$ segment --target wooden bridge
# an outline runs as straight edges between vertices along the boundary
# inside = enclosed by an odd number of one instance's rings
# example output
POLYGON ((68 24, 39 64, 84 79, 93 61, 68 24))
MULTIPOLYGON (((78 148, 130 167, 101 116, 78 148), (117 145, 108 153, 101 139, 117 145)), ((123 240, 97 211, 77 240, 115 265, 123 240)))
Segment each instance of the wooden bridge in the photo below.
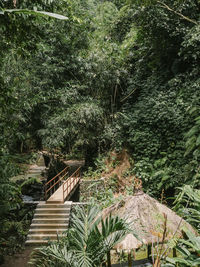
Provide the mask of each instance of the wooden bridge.
POLYGON ((80 167, 69 177, 68 178, 68 173, 69 167, 67 167, 64 169, 54 177, 45 184, 45 197, 46 203, 63 203, 67 200, 69 200, 71 196, 74 192, 79 184, 80 180, 80 171, 81 167, 80 167))
POLYGON ((48 243, 48 241, 57 239, 58 235, 60 235, 68 229, 72 201, 68 201, 77 188, 80 182, 80 167, 70 176, 68 176, 69 172, 69 167, 67 167, 59 173, 45 184, 45 201, 41 201, 37 206, 27 238, 26 244, 35 245, 44 244, 48 243))

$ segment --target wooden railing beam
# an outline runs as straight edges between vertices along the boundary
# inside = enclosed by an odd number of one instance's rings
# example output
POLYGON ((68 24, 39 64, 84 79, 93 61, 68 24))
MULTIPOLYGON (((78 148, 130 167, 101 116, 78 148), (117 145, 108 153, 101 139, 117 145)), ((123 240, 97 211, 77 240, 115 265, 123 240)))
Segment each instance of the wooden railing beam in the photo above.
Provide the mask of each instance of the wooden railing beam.
POLYGON ((67 174, 68 174, 67 169, 70 167, 68 166, 65 168, 55 176, 46 183, 44 187, 45 189, 45 200, 47 200, 48 194, 49 191, 50 193, 50 197, 55 191, 55 186, 62 181, 67 174), (55 182, 55 179, 58 178, 58 181, 55 182), (60 177, 58 176, 63 175, 60 177), (53 181, 53 186, 52 184, 53 181), (48 187, 49 184, 49 189, 48 187))
POLYGON ((45 185, 47 185, 56 178, 62 173, 63 173, 70 167, 68 166, 65 168, 59 173, 46 183, 45 185))

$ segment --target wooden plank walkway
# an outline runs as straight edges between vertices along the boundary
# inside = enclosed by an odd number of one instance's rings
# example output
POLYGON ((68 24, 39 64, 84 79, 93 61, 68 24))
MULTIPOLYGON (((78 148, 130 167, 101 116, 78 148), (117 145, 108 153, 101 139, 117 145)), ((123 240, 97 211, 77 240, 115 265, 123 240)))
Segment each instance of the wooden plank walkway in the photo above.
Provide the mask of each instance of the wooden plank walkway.
POLYGON ((62 203, 67 200, 69 200, 69 199, 76 189, 78 187, 80 179, 75 177, 70 177, 65 181, 64 182, 64 194, 63 191, 63 184, 54 192, 46 202, 47 203, 62 203))

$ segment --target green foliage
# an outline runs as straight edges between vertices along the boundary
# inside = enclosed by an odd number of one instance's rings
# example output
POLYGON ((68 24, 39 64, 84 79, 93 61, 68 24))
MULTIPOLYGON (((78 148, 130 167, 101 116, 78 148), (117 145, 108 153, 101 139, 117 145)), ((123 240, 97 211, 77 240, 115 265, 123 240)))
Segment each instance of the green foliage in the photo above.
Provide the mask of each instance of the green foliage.
POLYGON ((1 218, 0 223, 1 230, 0 239, 0 255, 4 256, 5 255, 11 255, 18 252, 23 248, 24 248, 24 244, 29 228, 34 213, 33 208, 28 207, 24 207, 18 200, 18 207, 9 211, 9 212, 10 213, 5 216, 1 218))
MULTIPOLYGON (((164 188, 166 196, 173 197, 177 186, 193 184, 197 189, 199 185, 200 122, 199 111, 200 91, 199 66, 200 46, 199 1, 183 0, 160 0, 114 0, 110 1, 76 0, 65 1, 39 0, 34 1, 24 0, 16 2, 16 9, 13 5, 13 1, 0 1, 0 139, 1 153, 0 184, 1 216, 8 214, 12 209, 16 211, 20 192, 8 179, 16 173, 17 168, 12 166, 5 152, 26 151, 33 149, 58 149, 68 155, 86 158, 86 162, 93 162, 94 157, 111 149, 120 150, 124 148, 128 149, 134 161, 131 174, 142 178, 144 189, 152 195, 158 197, 164 188), (49 17, 62 18, 56 14, 63 14, 68 20, 54 20, 49 17)), ((46 264, 70 264, 74 256, 67 248, 60 245, 41 250, 42 257, 49 257, 46 264)), ((114 201, 115 177, 112 177, 108 190, 95 196, 105 207, 114 201)), ((198 200, 195 204, 190 204, 187 210, 189 217, 196 227, 199 214, 198 200)), ((190 198, 197 197, 197 191, 193 195, 188 186, 179 203, 179 208, 190 198)), ((102 160, 98 160, 97 168, 93 174, 98 178, 105 165, 102 160)), ((89 256, 82 251, 77 256, 80 261, 90 264, 89 256)), ((126 193, 131 192, 128 187, 126 193)))
POLYGON ((97 136, 102 129, 102 124, 103 114, 102 110, 98 105, 98 104, 93 102, 88 99, 90 101, 80 103, 76 103, 81 100, 77 100, 73 101, 71 98, 70 104, 66 99, 63 99, 63 106, 60 106, 60 113, 56 112, 49 120, 45 122, 46 129, 38 131, 39 133, 44 139, 44 145, 53 148, 60 147, 67 150, 68 153, 71 152, 71 146, 74 150, 81 151, 84 155, 84 148, 89 147, 96 147, 97 136), (56 126, 57 131, 56 132, 49 130, 56 126))
POLYGON ((199 236, 195 236, 194 234, 190 232, 187 232, 185 233, 186 239, 181 239, 179 240, 177 245, 176 248, 179 253, 180 256, 179 257, 171 258, 167 258, 167 261, 172 264, 168 264, 162 266, 164 267, 177 266, 183 267, 188 266, 192 266, 196 267, 199 266, 200 262, 199 254, 200 252, 200 238, 199 236))
POLYGON ((18 201, 19 203, 19 197, 20 193, 19 188, 10 182, 9 178, 17 174, 19 169, 15 167, 16 166, 12 163, 7 154, 0 152, 0 167, 1 165, 0 172, 0 216, 2 217, 12 209, 15 209, 17 206, 18 201))
POLYGON ((63 247, 56 244, 52 244, 47 247, 43 247, 39 249, 34 251, 33 258, 30 263, 31 265, 36 266, 42 266, 51 267, 55 266, 62 267, 62 266, 69 267, 76 267, 81 266, 74 261, 73 252, 70 251, 66 248, 68 247, 63 247))
POLYGON ((104 260, 106 253, 112 249, 128 232, 130 232, 128 224, 117 216, 116 217, 108 216, 105 220, 99 215, 99 211, 97 207, 93 206, 94 207, 82 208, 77 208, 76 215, 74 212, 72 219, 72 224, 70 228, 66 238, 65 238, 59 242, 41 249, 37 249, 32 255, 31 264, 35 266, 61 266, 62 263, 65 266, 83 266, 87 267, 94 266, 99 266, 104 260))
MULTIPOLYGON (((100 191, 94 190, 94 186, 96 185, 94 185, 87 189, 90 190, 92 192, 87 200, 88 201, 95 204, 96 202, 102 209, 105 208, 106 208, 122 200, 124 196, 120 195, 117 197, 114 195, 113 190, 114 192, 113 188, 112 188, 108 184, 104 190, 98 190, 100 191)), ((116 183, 113 183, 113 187, 115 187, 116 183)), ((85 199, 82 200, 85 201, 85 199)))
POLYGON ((9 155, 4 148, 0 153, 0 215, 0 227, 1 231, 0 236, 0 256, 3 260, 3 256, 6 255, 15 253, 22 249, 31 219, 33 214, 30 208, 26 209, 23 205, 21 197, 21 189, 19 185, 11 181, 11 177, 18 175, 20 173, 19 162, 23 163, 30 159, 30 157, 21 157, 19 160, 19 155, 9 155))
POLYGON ((41 185, 41 189, 42 187, 42 183, 39 179, 34 177, 30 177, 30 178, 24 181, 20 186, 22 194, 27 195, 31 195, 31 193, 35 193, 31 191, 36 191, 36 189, 33 190, 31 187, 33 186, 33 188, 36 186, 41 185))
POLYGON ((193 115, 188 113, 188 110, 199 105, 200 94, 198 73, 199 69, 199 25, 190 22, 173 11, 179 11, 182 14, 197 21, 199 17, 197 11, 199 7, 196 1, 164 1, 173 10, 172 12, 162 5, 162 0, 158 5, 158 1, 129 1, 129 3, 120 10, 119 15, 112 29, 112 35, 114 39, 122 34, 120 41, 125 44, 132 30, 136 37, 128 49, 124 61, 125 67, 129 71, 126 80, 125 90, 121 98, 122 106, 120 111, 115 114, 113 123, 106 127, 104 136, 109 137, 112 145, 118 148, 128 147, 135 161, 134 171, 136 175, 141 177, 145 188, 150 193, 158 196, 163 188, 168 195, 173 195, 175 187, 192 181, 198 170, 198 128, 197 123, 193 124, 191 119, 193 115), (191 130, 187 139, 185 154, 185 136, 189 129, 191 130))
POLYGON ((174 205, 175 203, 175 210, 184 218, 190 223, 199 231, 200 231, 200 224, 199 220, 200 216, 200 190, 196 189, 193 189, 190 185, 186 185, 182 188, 180 188, 180 192, 177 196, 174 205))
POLYGON ((198 231, 196 234, 187 231, 183 233, 184 238, 178 240, 175 247, 178 253, 178 257, 171 258, 167 257, 167 264, 163 264, 162 267, 178 266, 182 267, 183 266, 195 266, 195 267, 199 266, 200 261, 199 257, 200 249, 200 238, 198 234, 200 228, 199 220, 200 216, 200 190, 194 189, 190 185, 186 185, 182 188, 180 188, 180 192, 177 196, 175 202, 175 210, 185 219, 195 227, 198 231))
POLYGON ((58 19, 64 20, 68 20, 68 18, 62 15, 57 14, 43 11, 30 10, 26 9, 5 9, 7 10, 2 10, 0 11, 0 15, 5 15, 7 13, 25 14, 32 15, 42 16, 46 16, 58 19))
POLYGON ((200 109, 199 108, 193 107, 190 111, 191 116, 195 117, 194 118, 194 122, 195 124, 185 135, 187 139, 186 144, 186 150, 185 155, 187 155, 193 152, 193 155, 196 160, 200 159, 200 111, 199 113, 200 109))
MULTIPOLYGON (((144 189, 158 198, 163 189, 168 196, 173 196, 176 187, 191 183, 198 171, 200 137, 199 136, 199 113, 187 112, 199 107, 200 94, 199 87, 199 47, 200 42, 199 11, 198 1, 167 1, 95 1, 91 0, 67 1, 45 1, 39 0, 32 2, 25 0, 17 2, 15 12, 0 15, 1 50, 0 55, 0 104, 1 144, 10 150, 24 151, 36 148, 58 149, 67 154, 86 159, 88 165, 99 153, 115 149, 128 148, 135 163, 131 173, 142 178, 144 189), (50 12, 67 16, 68 21, 54 20, 24 13, 16 14, 18 9, 50 12)), ((1 1, 1 10, 13 9, 13 1, 1 1)), ((196 179, 195 186, 200 184, 196 179)))

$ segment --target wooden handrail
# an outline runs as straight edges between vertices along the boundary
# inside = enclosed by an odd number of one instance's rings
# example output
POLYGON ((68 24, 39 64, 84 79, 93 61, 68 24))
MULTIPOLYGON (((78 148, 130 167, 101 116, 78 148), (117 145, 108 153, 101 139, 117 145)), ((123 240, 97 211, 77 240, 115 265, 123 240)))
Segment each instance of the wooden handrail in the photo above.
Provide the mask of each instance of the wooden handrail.
MULTIPOLYGON (((76 173, 80 171, 81 167, 77 168, 76 171, 68 178, 72 178, 76 173)), ((64 183, 66 183, 68 181, 66 180, 64 183)))
POLYGON ((65 168, 59 173, 46 183, 45 186, 49 184, 50 182, 56 178, 62 173, 70 167, 68 166, 65 168))
POLYGON ((45 189, 45 200, 47 200, 47 193, 51 190, 53 189, 53 193, 55 190, 55 186, 62 181, 64 177, 68 174, 67 169, 70 167, 68 166, 65 168, 55 176, 46 183, 44 187, 45 189), (57 178, 59 178, 58 181, 55 182, 56 177, 57 178), (62 173, 63 175, 60 177, 59 177, 62 173), (49 188, 46 187, 49 185, 49 188), (52 181, 53 183, 51 186, 52 181))
POLYGON ((48 189, 47 191, 46 189, 46 193, 47 193, 57 184, 68 174, 68 172, 60 178, 57 182, 53 183, 53 185, 49 188, 48 189))
POLYGON ((71 192, 71 185, 76 185, 80 179, 80 171, 81 167, 79 167, 68 179, 64 182, 62 186, 63 188, 63 202, 64 204, 65 197, 65 193, 67 190, 67 195, 71 192), (65 189, 65 185, 67 185, 67 186, 65 189), (69 191, 70 188, 70 192, 69 191))
POLYGON ((47 197, 50 197, 55 191, 57 183, 60 186, 62 186, 63 196, 63 203, 64 203, 66 196, 70 194, 73 189, 78 183, 80 179, 80 172, 81 166, 75 170, 75 172, 62 183, 61 183, 67 175, 68 173, 67 169, 69 168, 68 166, 65 168, 59 173, 50 180, 45 184, 45 199, 47 202, 47 197), (58 179, 57 181, 54 179, 58 179))

